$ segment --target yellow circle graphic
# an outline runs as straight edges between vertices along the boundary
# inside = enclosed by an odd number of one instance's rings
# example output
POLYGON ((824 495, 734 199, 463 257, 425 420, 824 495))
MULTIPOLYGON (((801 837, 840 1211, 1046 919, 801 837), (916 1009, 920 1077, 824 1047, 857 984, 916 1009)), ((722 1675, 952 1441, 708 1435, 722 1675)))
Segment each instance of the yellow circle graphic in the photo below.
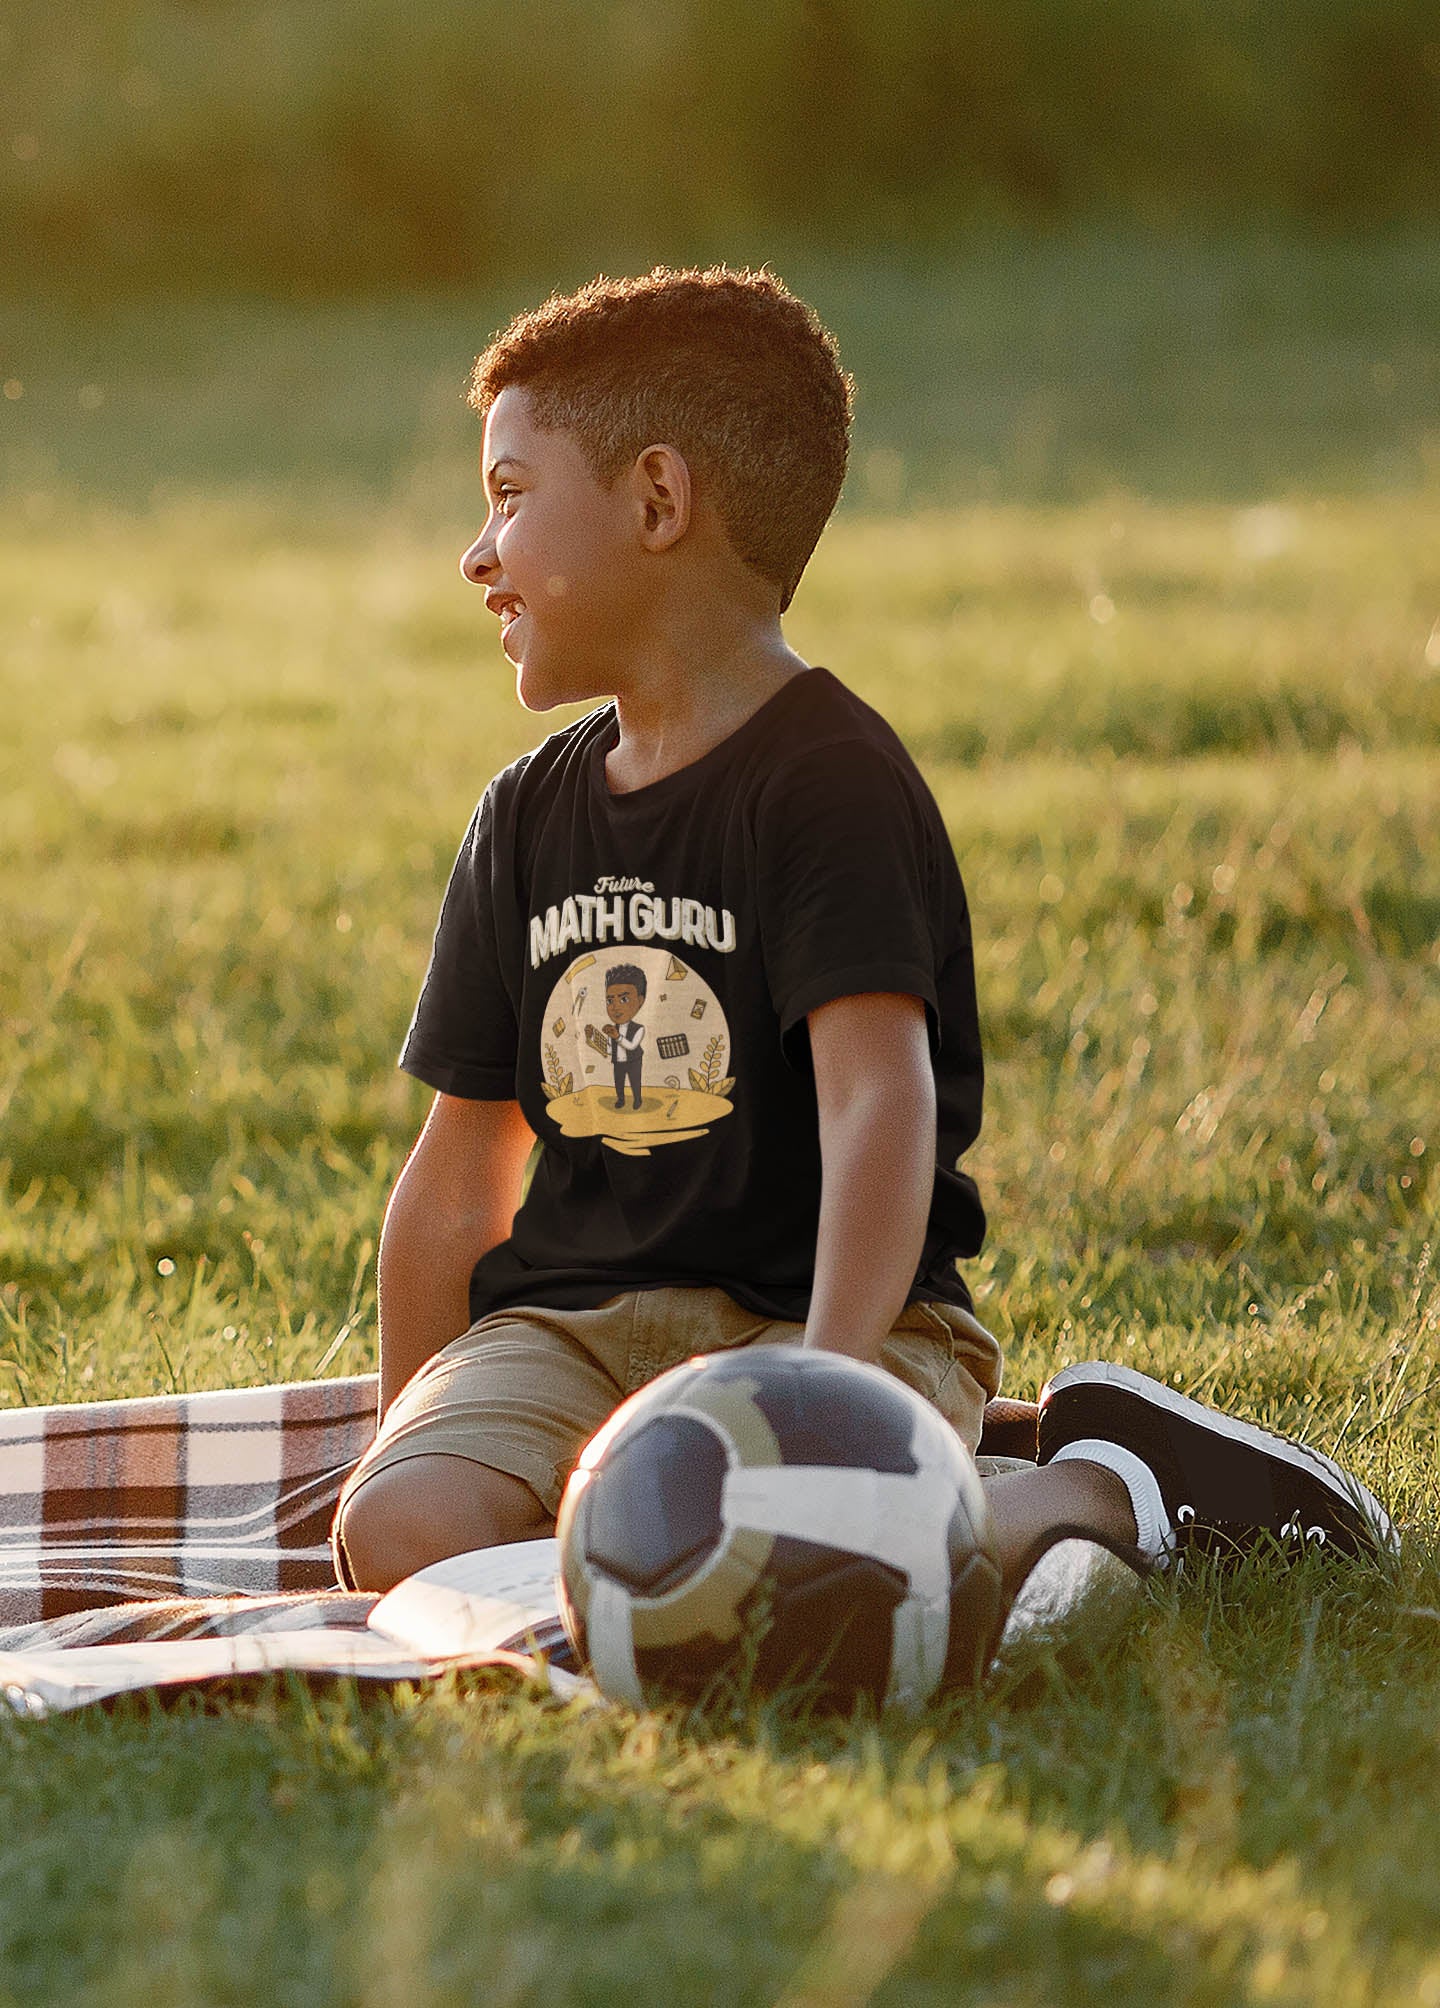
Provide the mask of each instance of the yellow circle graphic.
POLYGON ((599 1137, 611 1149, 630 1156, 647 1156, 655 1146, 698 1138, 732 1111, 729 1028, 717 996, 687 963, 665 948, 626 945, 581 955, 567 968, 550 995, 543 1023, 541 1061, 547 1114, 566 1137, 599 1137))

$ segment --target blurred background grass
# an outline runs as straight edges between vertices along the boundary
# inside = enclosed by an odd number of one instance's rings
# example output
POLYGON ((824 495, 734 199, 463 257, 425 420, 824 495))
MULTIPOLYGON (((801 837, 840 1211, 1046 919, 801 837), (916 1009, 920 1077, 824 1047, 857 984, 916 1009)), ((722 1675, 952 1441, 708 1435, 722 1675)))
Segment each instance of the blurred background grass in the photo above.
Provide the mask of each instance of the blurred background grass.
POLYGON ((1440 191, 1440 23, 1426 0, 1036 0, 532 0, 524 8, 489 0, 96 0, 57 13, 47 0, 12 0, 0 49, 0 120, 10 131, 0 195, 0 229, 17 260, 89 292, 112 290, 114 275, 298 292, 554 275, 558 261, 694 256, 781 235, 832 251, 933 251, 976 220, 1014 225, 1111 212, 1155 227, 1258 219, 1369 227, 1432 218, 1440 191))
MULTIPOLYGON (((960 501, 1072 502, 1120 489, 1165 499, 1230 500, 1411 490, 1440 480, 1440 236, 1418 224, 1370 235, 1152 233, 1098 222, 1045 233, 980 231, 933 266, 896 256, 846 257, 791 243, 776 268, 826 316, 859 383, 855 453, 845 506, 875 512, 960 501)), ((304 304, 241 292, 199 294, 130 289, 90 303, 35 286, 0 304, 0 482, 31 517, 90 496, 132 509, 188 491, 261 490, 272 504, 292 495, 306 512, 401 506, 411 521, 457 524, 474 506, 475 427, 462 399, 469 363, 494 326, 542 290, 505 272, 469 289, 355 295, 304 304)), ((557 260, 546 284, 594 269, 557 260)), ((775 252, 763 235, 742 248, 756 261, 775 252)))

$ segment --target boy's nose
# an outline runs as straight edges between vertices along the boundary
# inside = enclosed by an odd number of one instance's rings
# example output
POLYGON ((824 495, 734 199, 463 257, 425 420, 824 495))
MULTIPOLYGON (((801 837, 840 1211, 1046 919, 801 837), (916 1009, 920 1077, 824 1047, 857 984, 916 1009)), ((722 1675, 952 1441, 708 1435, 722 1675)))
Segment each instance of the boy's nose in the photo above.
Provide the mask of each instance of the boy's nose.
POLYGON ((492 543, 483 532, 465 552, 460 562, 460 567, 463 577, 472 584, 483 585, 495 568, 492 543))

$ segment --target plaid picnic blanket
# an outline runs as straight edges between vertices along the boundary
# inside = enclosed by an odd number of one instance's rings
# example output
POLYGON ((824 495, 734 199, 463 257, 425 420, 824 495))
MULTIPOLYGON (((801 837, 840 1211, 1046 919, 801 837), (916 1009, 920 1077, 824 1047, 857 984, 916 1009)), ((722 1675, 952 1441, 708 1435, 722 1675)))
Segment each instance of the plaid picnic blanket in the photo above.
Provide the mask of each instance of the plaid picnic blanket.
POLYGON ((107 1645, 121 1645, 336 1628, 364 1631, 379 1595, 331 1588, 311 1593, 160 1598, 105 1604, 26 1624, 0 1627, 0 1653, 107 1645))
POLYGON ((235 1390, 0 1411, 0 1627, 26 1627, 136 1600, 290 1596, 336 1588, 327 1534, 342 1481, 375 1435, 376 1383, 374 1375, 235 1390))

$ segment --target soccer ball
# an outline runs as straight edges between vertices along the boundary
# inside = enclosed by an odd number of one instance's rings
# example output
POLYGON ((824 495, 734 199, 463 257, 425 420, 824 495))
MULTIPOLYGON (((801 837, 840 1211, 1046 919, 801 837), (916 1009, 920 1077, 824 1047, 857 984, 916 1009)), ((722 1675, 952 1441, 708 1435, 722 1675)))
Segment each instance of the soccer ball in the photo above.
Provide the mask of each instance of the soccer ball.
POLYGON ((879 1367, 795 1345, 764 1345, 695 1358, 659 1377, 624 1404, 585 1449, 564 1493, 558 1520, 562 1613, 571 1641, 607 1696, 630 1703, 698 1698, 728 1676, 764 1693, 797 1682, 821 1705, 847 1707, 860 1697, 914 1712, 946 1686, 975 1684, 989 1665, 1002 1621, 1000 1572, 991 1544, 985 1499, 972 1459, 953 1429, 919 1395, 879 1367))

